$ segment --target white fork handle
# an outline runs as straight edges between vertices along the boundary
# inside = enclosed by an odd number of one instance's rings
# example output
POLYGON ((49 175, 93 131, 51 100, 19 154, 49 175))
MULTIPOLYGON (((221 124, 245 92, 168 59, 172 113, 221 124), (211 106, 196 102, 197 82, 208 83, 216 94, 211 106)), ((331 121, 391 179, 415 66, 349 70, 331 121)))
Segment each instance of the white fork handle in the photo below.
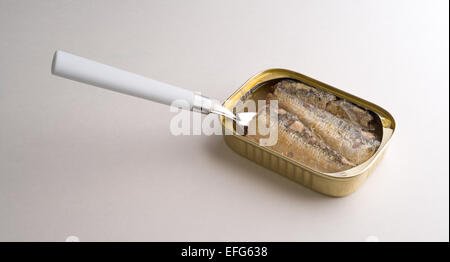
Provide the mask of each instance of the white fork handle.
POLYGON ((81 57, 62 51, 56 51, 53 58, 52 69, 52 74, 66 78, 118 92, 146 99, 163 104, 170 105, 177 100, 184 101, 176 105, 179 107, 188 110, 198 109, 207 113, 212 105, 210 100, 191 91, 177 87, 148 78, 129 72, 81 57))

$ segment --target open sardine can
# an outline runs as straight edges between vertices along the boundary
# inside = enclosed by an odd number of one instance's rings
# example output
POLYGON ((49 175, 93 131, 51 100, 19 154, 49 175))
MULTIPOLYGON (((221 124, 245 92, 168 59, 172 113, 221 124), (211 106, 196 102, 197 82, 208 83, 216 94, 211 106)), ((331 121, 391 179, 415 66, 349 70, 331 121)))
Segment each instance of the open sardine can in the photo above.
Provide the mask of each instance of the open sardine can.
POLYGON ((321 82, 296 72, 284 69, 269 69, 254 76, 246 82, 223 103, 224 107, 230 110, 234 110, 238 102, 251 97, 262 99, 274 82, 286 79, 290 79, 329 93, 341 99, 344 99, 356 105, 371 111, 376 117, 380 127, 377 132, 380 138, 380 144, 374 154, 366 161, 352 168, 343 171, 331 173, 321 172, 307 166, 268 147, 262 146, 254 141, 236 131, 236 126, 231 122, 222 117, 221 120, 224 133, 233 134, 224 136, 226 144, 234 151, 246 158, 283 176, 288 178, 313 190, 329 196, 338 197, 346 196, 355 191, 362 185, 369 175, 381 160, 389 144, 395 130, 395 121, 391 114, 384 109, 372 103, 321 82))

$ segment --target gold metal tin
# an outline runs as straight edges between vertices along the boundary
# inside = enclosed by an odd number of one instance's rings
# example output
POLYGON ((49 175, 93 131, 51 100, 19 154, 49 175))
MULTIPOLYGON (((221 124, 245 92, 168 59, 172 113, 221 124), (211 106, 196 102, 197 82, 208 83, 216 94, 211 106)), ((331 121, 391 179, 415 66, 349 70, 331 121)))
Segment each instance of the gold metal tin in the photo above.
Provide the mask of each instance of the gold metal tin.
POLYGON ((331 173, 320 172, 312 169, 275 151, 260 145, 250 140, 244 136, 239 135, 234 131, 232 122, 221 119, 223 130, 227 129, 234 135, 224 135, 225 142, 234 151, 252 161, 311 189, 329 196, 340 197, 348 195, 360 187, 382 158, 393 135, 395 128, 395 121, 391 114, 384 109, 372 103, 299 73, 284 69, 269 69, 254 76, 245 83, 222 104, 227 108, 233 110, 237 102, 246 94, 251 90, 268 81, 285 78, 289 78, 294 79, 316 88, 326 91, 372 111, 378 115, 383 126, 381 144, 376 152, 370 159, 356 167, 341 172, 331 173))

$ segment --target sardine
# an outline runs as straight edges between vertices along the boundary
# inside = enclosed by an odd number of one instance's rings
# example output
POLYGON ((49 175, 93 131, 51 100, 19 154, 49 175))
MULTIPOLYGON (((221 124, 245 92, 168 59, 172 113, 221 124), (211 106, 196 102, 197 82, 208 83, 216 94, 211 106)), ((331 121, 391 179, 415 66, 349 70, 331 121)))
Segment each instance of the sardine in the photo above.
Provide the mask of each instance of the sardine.
POLYGON ((362 129, 362 127, 344 119, 338 117, 327 111, 323 110, 318 107, 306 102, 295 94, 288 92, 283 88, 275 88, 274 93, 268 95, 268 99, 277 99, 279 106, 284 107, 288 111, 296 115, 314 133, 333 149, 353 163, 359 164, 369 159, 376 151, 380 143, 373 134, 362 129))
POLYGON ((374 118, 369 111, 355 105, 343 99, 338 98, 334 95, 319 89, 303 84, 303 83, 291 80, 283 80, 274 85, 274 90, 278 89, 282 91, 296 96, 304 102, 325 110, 337 116, 347 120, 362 127, 367 130, 374 130, 373 122, 374 118))
MULTIPOLYGON (((278 139, 276 145, 268 147, 307 166, 313 169, 323 172, 336 172, 345 170, 356 166, 334 150, 318 137, 294 115, 281 108, 277 110, 278 118, 278 122, 270 115, 269 110, 276 110, 268 107, 265 111, 260 111, 257 117, 257 121, 262 121, 268 126, 277 125, 278 131, 278 139)), ((257 135, 248 136, 257 143, 262 136, 257 135)))

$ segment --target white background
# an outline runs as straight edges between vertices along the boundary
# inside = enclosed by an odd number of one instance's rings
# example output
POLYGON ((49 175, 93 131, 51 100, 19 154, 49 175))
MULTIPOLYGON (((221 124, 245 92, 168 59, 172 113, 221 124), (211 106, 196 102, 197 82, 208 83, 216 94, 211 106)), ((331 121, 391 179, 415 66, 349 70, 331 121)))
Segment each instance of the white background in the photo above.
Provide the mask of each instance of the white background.
POLYGON ((85 241, 360 241, 377 239, 381 241, 449 241, 449 68, 448 1, 332 1, 14 1, 0 0, 0 241, 64 241, 70 235, 85 241), (328 198, 294 183, 237 155, 226 146, 220 136, 197 136, 173 137, 169 131, 169 121, 174 114, 165 106, 58 78, 50 75, 51 57, 57 48, 224 100, 252 75, 262 70, 275 67, 293 69, 373 102, 389 110, 398 121, 398 128, 384 160, 357 192, 345 198, 328 198))

